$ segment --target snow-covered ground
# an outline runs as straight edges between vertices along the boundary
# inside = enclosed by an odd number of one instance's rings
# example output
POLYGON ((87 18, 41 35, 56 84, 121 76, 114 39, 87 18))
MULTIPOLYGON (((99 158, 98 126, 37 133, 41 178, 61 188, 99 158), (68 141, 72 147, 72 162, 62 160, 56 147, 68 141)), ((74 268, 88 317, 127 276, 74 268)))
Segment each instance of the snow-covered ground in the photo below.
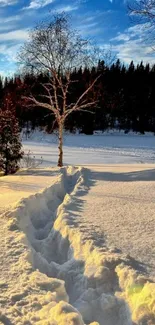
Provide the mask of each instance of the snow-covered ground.
MULTIPOLYGON (((64 139, 64 163, 68 165, 98 164, 102 164, 107 163, 107 164, 120 163, 155 163, 155 136, 147 134, 145 135, 138 135, 134 134, 126 135, 118 132, 114 133, 97 134, 92 136, 88 136, 80 134, 73 135, 69 134, 65 134, 64 139)), ((36 132, 32 134, 28 140, 23 139, 24 148, 26 152, 30 150, 39 160, 42 155, 43 159, 43 166, 56 165, 58 153, 57 144, 58 139, 56 135, 49 135, 42 132, 36 132)))
POLYGON ((87 233, 96 242, 97 246, 107 246, 128 254, 134 258, 133 263, 137 263, 137 267, 155 280, 155 230, 154 226, 155 222, 155 165, 127 165, 112 165, 90 166, 87 175, 90 185, 89 195, 84 196, 82 200, 82 209, 76 213, 76 222, 80 224, 81 230, 87 237, 87 233))
POLYGON ((111 137, 98 135, 91 137, 87 137, 79 135, 66 137, 66 164, 93 164, 86 167, 65 167, 61 169, 48 167, 56 164, 56 145, 53 137, 39 133, 28 141, 24 141, 24 147, 38 157, 43 156, 44 164, 38 169, 23 170, 15 175, 0 178, 0 207, 1 211, 0 224, 0 323, 7 325, 82 325, 86 324, 97 325, 155 325, 155 257, 154 252, 155 242, 154 215, 155 207, 155 165, 146 162, 153 162, 154 137, 137 137, 133 139, 125 136, 118 142, 116 151, 116 140, 104 140, 111 137), (109 148, 108 159, 115 164, 101 164, 108 161, 104 159, 104 152, 109 148), (116 165, 116 156, 119 161, 124 164, 116 165), (101 165, 94 165, 98 161, 101 165), (125 157, 120 153, 125 152, 125 157), (107 149, 104 148, 107 141, 107 149))
POLYGON ((15 202, 21 200, 19 199, 27 197, 34 193, 38 192, 43 189, 49 186, 51 186, 57 176, 58 176, 59 172, 57 168, 55 169, 45 168, 43 169, 35 169, 27 170, 23 170, 19 172, 15 175, 11 175, 4 177, 0 177, 0 213, 4 212, 4 211, 9 209, 15 202))

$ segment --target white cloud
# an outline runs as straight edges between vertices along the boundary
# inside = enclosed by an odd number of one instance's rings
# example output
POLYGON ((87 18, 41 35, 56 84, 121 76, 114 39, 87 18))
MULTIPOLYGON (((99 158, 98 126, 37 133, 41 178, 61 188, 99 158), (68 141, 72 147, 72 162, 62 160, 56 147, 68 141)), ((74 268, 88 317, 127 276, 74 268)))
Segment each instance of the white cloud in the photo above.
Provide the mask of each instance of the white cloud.
POLYGON ((26 9, 39 9, 39 8, 47 6, 47 5, 52 3, 56 0, 31 0, 31 1, 28 7, 23 8, 26 9))
MULTIPOLYGON (((17 53, 19 50, 21 46, 21 44, 16 45, 12 45, 10 46, 6 44, 2 44, 1 46, 0 44, 0 54, 3 55, 4 55, 4 59, 0 58, 1 63, 2 61, 6 63, 6 61, 12 63, 16 63, 17 57, 16 59, 17 53)), ((2 66, 1 67, 2 69, 2 66)))
POLYGON ((0 6, 7 6, 16 4, 18 1, 19 0, 0 0, 0 6))
POLYGON ((101 10, 97 10, 92 13, 92 11, 88 11, 81 14, 82 13, 77 13, 77 14, 74 18, 74 26, 80 31, 81 35, 85 37, 89 37, 95 39, 98 43, 101 36, 103 40, 103 33, 104 33, 106 28, 107 28, 106 18, 110 19, 109 16, 112 12, 111 10, 99 11, 101 10))
POLYGON ((12 45, 10 46, 7 44, 1 44, 0 47, 0 75, 5 76, 12 76, 15 72, 17 69, 17 52, 18 52, 21 45, 21 44, 16 45, 12 45))
POLYGON ((2 18, 1 17, 0 24, 3 24, 11 22, 20 21, 21 19, 21 15, 16 15, 14 16, 10 16, 2 18))
POLYGON ((110 40, 113 41, 128 41, 130 39, 129 35, 128 35, 124 33, 117 33, 119 34, 115 37, 110 40))
POLYGON ((2 32, 6 31, 11 31, 17 29, 18 29, 18 22, 22 20, 22 19, 21 15, 16 15, 14 16, 2 17, 0 21, 0 32, 4 33, 2 32))
POLYGON ((70 5, 66 5, 68 6, 64 6, 56 9, 57 12, 70 12, 78 9, 80 7, 73 5, 74 6, 70 5))
POLYGON ((118 41, 116 42, 123 41, 127 41, 136 37, 137 35, 139 40, 140 37, 143 37, 146 31, 147 25, 148 24, 139 24, 141 25, 137 24, 139 25, 135 25, 126 29, 125 29, 123 33, 119 32, 118 32, 116 37, 112 38, 111 41, 118 41))
POLYGON ((122 61, 126 63, 130 63, 132 59, 135 63, 139 63, 141 61, 148 62, 152 63, 155 62, 155 56, 153 55, 152 54, 151 49, 150 47, 143 44, 139 41, 135 40, 131 40, 127 42, 125 42, 125 43, 113 46, 113 50, 114 50, 118 53, 117 55, 120 59, 122 61))
POLYGON ((28 37, 28 30, 26 29, 20 29, 18 30, 17 30, 5 33, 1 33, 0 36, 0 41, 20 41, 18 40, 22 41, 26 40, 28 37))
POLYGON ((78 29, 80 30, 82 36, 87 37, 90 35, 92 36, 93 34, 93 36, 98 34, 98 32, 99 34, 101 30, 99 26, 98 28, 98 23, 96 22, 91 22, 93 23, 85 24, 81 24, 78 29))
POLYGON ((122 33, 118 33, 117 36, 111 39, 113 45, 113 49, 117 54, 117 55, 122 61, 126 63, 130 63, 132 59, 135 63, 137 63, 141 61, 153 63, 155 62, 155 54, 152 50, 152 46, 151 39, 150 35, 147 33, 151 33, 150 25, 146 24, 139 24, 128 28, 122 33))

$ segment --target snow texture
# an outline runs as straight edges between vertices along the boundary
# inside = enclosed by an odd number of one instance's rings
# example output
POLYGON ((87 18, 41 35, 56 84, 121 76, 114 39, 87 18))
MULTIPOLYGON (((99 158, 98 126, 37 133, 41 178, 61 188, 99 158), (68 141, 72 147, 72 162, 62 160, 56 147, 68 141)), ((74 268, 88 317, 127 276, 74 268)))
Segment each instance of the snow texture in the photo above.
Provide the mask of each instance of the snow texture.
POLYGON ((131 258, 105 246, 98 247, 90 237, 90 233, 84 235, 76 221, 76 212, 82 210, 82 198, 89 193, 90 182, 88 169, 79 167, 62 168, 53 185, 40 192, 22 200, 12 209, 1 216, 1 258, 0 299, 1 307, 0 320, 2 324, 70 325, 82 325, 86 324, 97 325, 129 325, 133 324, 144 325, 155 325, 155 284, 149 280, 132 267, 131 258))
MULTIPOLYGON (((66 133, 64 136, 64 161, 65 165, 77 165, 100 164, 110 164, 151 163, 155 163, 155 138, 152 134, 140 135, 132 133, 126 135, 121 132, 111 132, 102 133, 104 134, 99 133, 90 136, 79 134, 72 135, 66 133)), ((40 160, 40 157, 43 157, 43 166, 56 166, 58 157, 58 137, 53 134, 51 135, 40 131, 36 131, 31 134, 29 139, 27 141, 23 136, 23 144, 25 152, 31 151, 35 155, 36 159, 40 160)))
POLYGON ((36 169, 29 169, 31 170, 24 169, 20 170, 18 173, 11 175, 3 177, 0 177, 0 213, 4 212, 11 208, 13 204, 23 198, 28 197, 32 194, 36 193, 43 189, 52 185, 52 184, 56 179, 56 178, 59 174, 59 172, 57 168, 38 168, 36 169))
POLYGON ((82 209, 76 213, 76 223, 81 225, 81 230, 84 234, 90 234, 92 239, 96 241, 96 245, 101 246, 115 247, 124 253, 133 257, 133 263, 137 264, 138 268, 149 275, 155 280, 155 227, 154 229, 155 220, 155 165, 140 164, 135 166, 134 164, 128 165, 113 165, 89 166, 88 176, 90 187, 89 194, 83 197, 82 202, 82 209))

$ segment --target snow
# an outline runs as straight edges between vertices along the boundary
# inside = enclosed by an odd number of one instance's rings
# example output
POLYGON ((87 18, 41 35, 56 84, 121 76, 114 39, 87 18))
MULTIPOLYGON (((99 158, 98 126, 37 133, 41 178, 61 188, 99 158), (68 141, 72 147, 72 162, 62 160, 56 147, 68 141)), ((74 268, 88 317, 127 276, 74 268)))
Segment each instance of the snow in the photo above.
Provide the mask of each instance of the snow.
MULTIPOLYGON (((120 133, 118 136, 118 132, 116 133, 112 133, 98 134, 90 136, 79 134, 72 135, 70 134, 65 134, 64 139, 64 163, 68 165, 106 164, 137 163, 155 163, 155 137, 152 135, 134 135, 136 134, 127 135, 120 133)), ((32 133, 28 140, 23 139, 23 144, 25 152, 31 151, 31 152, 39 161, 43 156, 43 162, 42 166, 55 166, 57 163, 58 151, 57 146, 58 138, 55 134, 50 135, 43 132, 37 131, 32 133)))
POLYGON ((32 169, 29 171, 23 169, 23 170, 14 175, 10 175, 5 177, 0 177, 0 213, 4 212, 4 211, 9 209, 14 202, 18 201, 22 198, 30 196, 33 193, 35 193, 51 185, 55 179, 55 178, 59 173, 60 172, 56 169, 52 168, 48 168, 40 169, 38 167, 37 171, 36 169, 32 169))
POLYGON ((80 196, 87 191, 83 173, 81 168, 76 168, 70 167, 67 169, 62 169, 62 173, 57 179, 53 186, 46 189, 42 192, 21 200, 12 210, 7 212, 2 216, 8 220, 5 238, 5 244, 8 248, 5 257, 6 262, 2 266, 2 273, 7 281, 4 284, 4 277, 1 282, 5 292, 1 304, 4 308, 1 313, 8 319, 17 324, 23 324, 27 321, 38 324, 48 323, 57 324, 84 324, 82 317, 87 324, 93 321, 99 321, 101 325, 106 321, 107 325, 112 325, 114 321, 120 325, 131 324, 129 310, 124 300, 114 295, 112 292, 117 284, 111 282, 111 277, 108 273, 107 267, 102 266, 102 257, 97 249, 93 247, 93 243, 89 240, 85 242, 77 228, 74 228, 74 224, 69 211, 75 206, 74 197, 80 196), (6 264, 10 265, 10 256, 12 256, 12 263, 9 269, 9 277, 6 276, 6 264), (104 283, 101 276, 105 277, 108 282, 104 283), (17 276, 19 281, 16 283, 17 276))
MULTIPOLYGON (((92 189, 99 190, 101 195, 100 183, 90 189, 91 182, 96 182, 95 176, 91 181, 90 173, 98 173, 100 182, 104 181, 99 173, 107 173, 102 170, 87 169, 78 167, 61 168, 60 175, 56 176, 53 185, 40 192, 23 199, 2 215, 1 234, 1 274, 0 285, 2 290, 1 301, 1 321, 6 320, 18 324, 63 324, 88 324, 95 321, 102 325, 128 325, 132 324, 131 315, 135 324, 147 324, 144 319, 154 322, 153 310, 155 305, 154 284, 148 281, 147 277, 141 274, 136 264, 131 257, 119 252, 114 248, 107 246, 108 242, 103 245, 96 244, 95 240, 98 233, 96 229, 84 228, 89 219, 90 225, 94 217, 92 206, 96 201, 92 196, 92 189), (86 209, 84 200, 89 198, 90 207, 89 214, 85 214, 86 209)), ((129 166, 124 171, 127 175, 123 173, 122 177, 133 177, 133 182, 138 181, 128 172, 129 166)), ((141 167, 134 167, 135 173, 152 167, 141 167)), ((101 209, 95 213, 101 216, 101 209)), ((116 182, 117 175, 113 174, 116 182)), ((95 195, 100 196, 96 191, 95 195)))
POLYGON ((155 278, 155 258, 154 254, 155 244, 155 233, 154 229, 155 217, 155 165, 127 165, 110 165, 94 166, 89 169, 88 175, 90 186, 89 195, 85 196, 82 201, 83 207, 82 211, 78 211, 76 218, 76 222, 83 220, 81 227, 81 231, 85 234, 90 234, 98 246, 102 246, 115 247, 126 254, 128 254, 137 261, 137 266, 148 274, 155 278))
POLYGON ((70 166, 59 169, 51 167, 56 161, 56 144, 51 136, 40 133, 34 135, 35 139, 24 141, 24 146, 38 157, 43 156, 44 164, 37 169, 22 170, 15 175, 0 178, 0 206, 1 212, 0 219, 1 223, 0 234, 0 323, 4 324, 31 325, 82 325, 86 324, 97 325, 155 325, 155 296, 154 271, 155 267, 154 254, 155 241, 154 220, 155 203, 154 198, 155 187, 154 164, 147 164, 153 161, 153 152, 154 148, 153 137, 127 137, 119 136, 120 141, 116 148, 115 136, 96 135, 91 138, 79 135, 72 136, 66 135, 65 158, 67 164, 73 163, 77 165, 85 158, 84 162, 94 163, 87 168, 70 166), (108 150, 108 160, 104 159, 105 150, 108 150), (123 164, 116 165, 117 158, 123 164), (101 164, 110 160, 113 164, 101 164), (94 161, 100 161, 100 165, 95 165, 94 161), (81 146, 85 142, 85 149, 81 146), (144 164, 140 164, 141 158, 144 164), (92 152, 95 157, 91 158, 92 152), (105 145, 107 140, 107 149, 105 145))

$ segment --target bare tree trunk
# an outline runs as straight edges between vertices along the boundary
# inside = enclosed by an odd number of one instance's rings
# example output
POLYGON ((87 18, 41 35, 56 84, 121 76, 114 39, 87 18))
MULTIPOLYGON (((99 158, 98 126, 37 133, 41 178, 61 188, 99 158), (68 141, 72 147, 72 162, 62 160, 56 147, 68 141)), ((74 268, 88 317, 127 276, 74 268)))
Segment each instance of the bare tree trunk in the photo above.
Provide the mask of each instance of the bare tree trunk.
POLYGON ((59 128, 59 147, 58 145, 59 152, 58 163, 58 167, 62 167, 63 165, 63 132, 64 124, 61 122, 60 121, 59 128))

